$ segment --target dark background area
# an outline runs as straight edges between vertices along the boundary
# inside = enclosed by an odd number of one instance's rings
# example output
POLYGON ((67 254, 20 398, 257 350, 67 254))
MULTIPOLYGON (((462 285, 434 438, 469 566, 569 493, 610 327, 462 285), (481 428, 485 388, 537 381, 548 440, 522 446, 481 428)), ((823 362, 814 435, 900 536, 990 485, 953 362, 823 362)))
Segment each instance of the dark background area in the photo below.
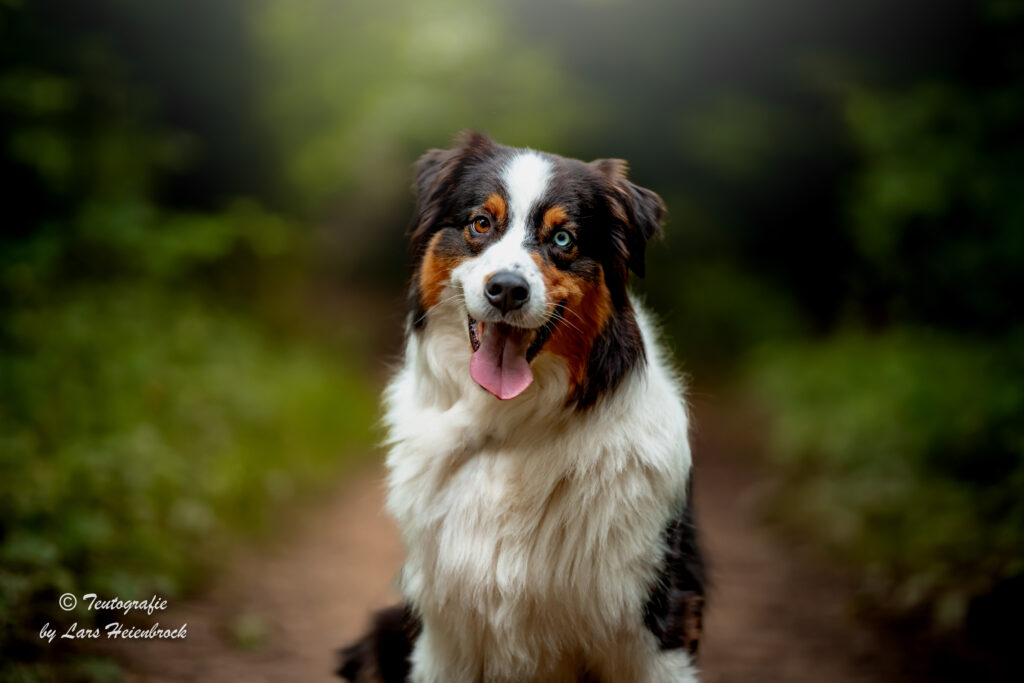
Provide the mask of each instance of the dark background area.
POLYGON ((769 414, 766 466, 784 482, 770 512, 781 528, 803 535, 860 576, 859 612, 928 647, 937 667, 968 667, 972 680, 1016 680, 1014 626, 1024 605, 1024 338, 1018 304, 1024 281, 1024 3, 1009 0, 906 2, 528 0, 520 3, 183 0, 179 2, 0 0, 0 179, 4 200, 0 256, 0 648, 14 680, 92 679, 114 674, 104 660, 49 661, 36 633, 63 591, 182 594, 209 573, 226 542, 266 529, 266 519, 341 476, 345 462, 369 451, 383 362, 400 341, 411 162, 468 126, 505 142, 582 158, 625 157, 635 181, 662 194, 670 211, 664 240, 650 245, 648 279, 634 285, 660 317, 679 362, 698 387, 722 392, 769 414))

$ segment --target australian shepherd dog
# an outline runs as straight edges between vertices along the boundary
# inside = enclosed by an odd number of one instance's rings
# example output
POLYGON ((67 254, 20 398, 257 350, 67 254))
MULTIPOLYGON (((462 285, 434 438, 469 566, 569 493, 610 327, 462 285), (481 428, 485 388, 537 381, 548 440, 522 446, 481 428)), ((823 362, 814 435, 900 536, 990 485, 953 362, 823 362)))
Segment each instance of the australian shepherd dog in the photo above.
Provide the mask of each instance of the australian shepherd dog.
POLYGON ((409 230, 414 264, 403 362, 386 391, 388 512, 396 519, 408 555, 396 583, 404 603, 376 615, 368 634, 342 652, 341 675, 354 681, 412 681, 425 683, 602 681, 619 682, 697 682, 695 656, 701 628, 704 580, 690 509, 688 419, 681 381, 671 367, 648 315, 629 297, 628 272, 643 276, 645 244, 659 231, 665 208, 657 195, 628 181, 626 162, 609 158, 588 162, 501 145, 478 133, 463 133, 451 149, 428 151, 416 165, 417 208, 409 230))

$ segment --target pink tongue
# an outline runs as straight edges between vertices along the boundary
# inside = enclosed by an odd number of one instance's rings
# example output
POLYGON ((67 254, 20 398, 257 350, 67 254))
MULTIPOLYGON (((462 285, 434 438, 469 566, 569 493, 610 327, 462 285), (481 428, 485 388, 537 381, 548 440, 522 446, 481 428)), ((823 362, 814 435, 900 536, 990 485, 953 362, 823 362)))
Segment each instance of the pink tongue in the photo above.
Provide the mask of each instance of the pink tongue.
POLYGON ((480 346, 472 355, 470 365, 471 376, 478 384, 499 399, 508 400, 521 394, 533 381, 532 373, 526 358, 528 341, 526 333, 503 324, 480 322, 477 327, 480 333, 480 346))

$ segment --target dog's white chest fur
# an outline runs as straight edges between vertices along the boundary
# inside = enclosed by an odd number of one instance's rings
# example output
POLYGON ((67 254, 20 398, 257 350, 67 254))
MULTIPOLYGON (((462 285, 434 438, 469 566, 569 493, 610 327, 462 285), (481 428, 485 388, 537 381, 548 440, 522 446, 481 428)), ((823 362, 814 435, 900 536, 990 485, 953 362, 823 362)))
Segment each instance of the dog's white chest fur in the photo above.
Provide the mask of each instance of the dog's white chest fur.
POLYGON ((534 363, 535 383, 519 398, 502 403, 475 385, 467 372, 468 353, 464 319, 434 312, 425 335, 411 335, 404 365, 387 392, 389 510, 398 521, 408 554, 400 579, 400 590, 423 616, 424 630, 413 655, 413 680, 571 681, 588 671, 605 680, 690 680, 658 671, 690 671, 686 662, 661 662, 650 654, 656 647, 642 623, 642 613, 662 555, 662 532, 673 510, 682 503, 690 464, 686 413, 679 385, 665 367, 643 316, 639 315, 648 357, 617 389, 588 411, 577 412, 564 408, 567 385, 561 361, 543 354, 534 363))

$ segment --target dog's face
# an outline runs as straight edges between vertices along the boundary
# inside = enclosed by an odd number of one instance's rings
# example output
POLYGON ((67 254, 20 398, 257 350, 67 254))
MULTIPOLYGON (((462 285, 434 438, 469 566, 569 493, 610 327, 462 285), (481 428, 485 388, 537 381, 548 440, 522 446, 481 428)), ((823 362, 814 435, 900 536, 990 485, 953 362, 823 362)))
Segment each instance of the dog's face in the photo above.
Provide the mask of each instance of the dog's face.
POLYGON ((503 401, 518 396, 534 381, 530 365, 541 352, 562 357, 569 371, 571 397, 585 408, 602 388, 618 380, 643 352, 626 292, 628 268, 642 275, 644 248, 650 237, 657 232, 665 209, 657 195, 626 181, 624 161, 602 160, 588 163, 537 152, 504 147, 479 134, 465 134, 451 150, 430 150, 417 164, 418 207, 411 229, 416 268, 412 289, 413 326, 420 329, 432 308, 447 306, 464 308, 470 375, 482 387, 503 401))

